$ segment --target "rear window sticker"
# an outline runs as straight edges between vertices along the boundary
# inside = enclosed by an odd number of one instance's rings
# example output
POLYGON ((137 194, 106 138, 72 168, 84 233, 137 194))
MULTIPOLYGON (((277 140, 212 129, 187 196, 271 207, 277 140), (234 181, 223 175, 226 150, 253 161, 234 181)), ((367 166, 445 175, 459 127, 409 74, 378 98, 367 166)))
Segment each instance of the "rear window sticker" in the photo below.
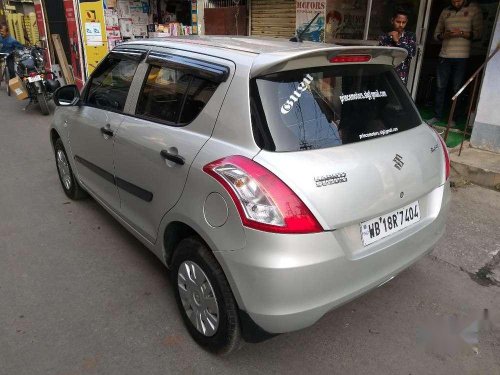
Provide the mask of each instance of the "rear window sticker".
POLYGON ((366 91, 362 93, 355 93, 351 94, 341 95, 339 97, 341 104, 344 104, 344 102, 360 100, 374 100, 377 98, 383 97, 387 97, 387 95, 386 91, 381 91, 378 90, 374 91, 366 91))
POLYGON ((298 101, 304 91, 308 90, 309 87, 314 78, 310 75, 308 74, 303 78, 302 82, 298 85, 297 90, 293 91, 292 96, 291 94, 289 98, 281 107, 281 112, 282 114, 286 114, 290 112, 294 105, 294 103, 298 101))
POLYGON ((382 130, 369 133, 367 133, 359 134, 359 139, 369 138, 377 136, 386 135, 396 132, 400 129, 396 128, 390 128, 388 129, 384 129, 382 130))

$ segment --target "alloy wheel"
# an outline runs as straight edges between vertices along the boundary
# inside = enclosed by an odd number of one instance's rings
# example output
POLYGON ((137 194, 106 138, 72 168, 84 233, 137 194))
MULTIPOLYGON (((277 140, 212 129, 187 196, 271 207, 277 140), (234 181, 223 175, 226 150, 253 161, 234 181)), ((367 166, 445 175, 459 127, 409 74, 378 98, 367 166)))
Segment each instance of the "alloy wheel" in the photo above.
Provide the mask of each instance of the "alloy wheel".
POLYGON ((68 162, 65 154, 62 150, 58 150, 57 153, 57 164, 60 177, 63 184, 66 190, 70 190, 72 185, 71 173, 70 170, 68 162))

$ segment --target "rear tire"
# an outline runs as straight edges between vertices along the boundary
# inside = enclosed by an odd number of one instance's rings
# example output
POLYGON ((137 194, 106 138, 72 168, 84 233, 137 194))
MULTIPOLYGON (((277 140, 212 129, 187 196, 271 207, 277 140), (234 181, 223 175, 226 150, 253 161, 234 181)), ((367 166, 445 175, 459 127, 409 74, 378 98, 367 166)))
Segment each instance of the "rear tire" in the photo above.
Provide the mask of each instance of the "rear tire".
POLYGON ((48 115, 50 112, 50 110, 47 99, 44 93, 40 93, 38 94, 37 95, 37 100, 39 104, 41 111, 43 115, 48 115))
POLYGON ((73 200, 78 200, 86 198, 88 195, 86 191, 81 187, 76 178, 73 172, 62 141, 59 137, 54 144, 54 149, 56 161, 56 165, 58 173, 59 178, 64 191, 67 197, 73 200))
POLYGON ((240 347, 241 333, 237 305, 227 280, 221 267, 205 244, 196 237, 189 237, 179 243, 174 254, 171 276, 176 300, 185 325, 193 339, 206 350, 221 355, 226 355, 240 347))

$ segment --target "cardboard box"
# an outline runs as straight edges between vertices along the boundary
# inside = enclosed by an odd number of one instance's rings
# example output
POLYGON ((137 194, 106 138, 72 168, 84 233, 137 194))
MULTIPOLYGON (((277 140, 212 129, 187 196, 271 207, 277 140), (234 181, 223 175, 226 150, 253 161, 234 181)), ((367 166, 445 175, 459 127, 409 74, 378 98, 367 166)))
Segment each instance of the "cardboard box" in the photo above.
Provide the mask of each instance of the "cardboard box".
POLYGON ((19 100, 23 100, 27 98, 28 98, 28 93, 23 83, 19 77, 16 77, 9 80, 9 87, 11 91, 11 92, 15 94, 17 99, 19 100))

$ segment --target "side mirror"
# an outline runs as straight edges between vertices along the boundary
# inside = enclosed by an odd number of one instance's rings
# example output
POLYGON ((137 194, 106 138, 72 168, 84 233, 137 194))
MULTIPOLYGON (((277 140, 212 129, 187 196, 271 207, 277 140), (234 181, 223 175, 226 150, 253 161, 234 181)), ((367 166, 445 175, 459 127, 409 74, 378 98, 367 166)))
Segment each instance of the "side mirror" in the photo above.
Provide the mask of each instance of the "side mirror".
POLYGON ((54 103, 58 106, 74 106, 78 104, 80 100, 80 93, 76 85, 66 85, 59 88, 55 91, 53 97, 54 103))

